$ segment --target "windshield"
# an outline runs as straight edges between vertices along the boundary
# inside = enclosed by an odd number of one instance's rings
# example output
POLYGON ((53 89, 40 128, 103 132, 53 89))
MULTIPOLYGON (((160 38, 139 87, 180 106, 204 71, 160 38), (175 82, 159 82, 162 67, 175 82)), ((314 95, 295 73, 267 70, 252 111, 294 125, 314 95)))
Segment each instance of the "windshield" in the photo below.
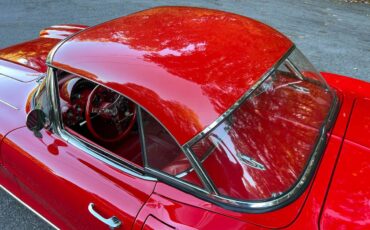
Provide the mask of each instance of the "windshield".
POLYGON ((321 135, 321 129, 325 125, 333 101, 334 95, 319 74, 300 52, 296 49, 288 57, 275 71, 270 74, 242 104, 211 131, 191 147, 192 151, 196 155, 221 196, 247 201, 266 200, 282 195, 295 185, 300 179, 321 135))

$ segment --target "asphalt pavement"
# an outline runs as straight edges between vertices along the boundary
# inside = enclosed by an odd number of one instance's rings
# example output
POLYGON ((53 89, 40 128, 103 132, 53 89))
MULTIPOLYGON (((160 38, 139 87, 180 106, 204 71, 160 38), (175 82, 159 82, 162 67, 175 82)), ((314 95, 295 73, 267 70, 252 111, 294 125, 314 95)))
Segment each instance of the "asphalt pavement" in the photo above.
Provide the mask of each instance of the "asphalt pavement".
MULTIPOLYGON (((141 1, 133 0, 67 0, 63 1, 43 0, 0 0, 0 48, 2 48, 37 37, 40 30, 51 25, 68 23, 92 25, 137 11, 160 5, 187 5, 218 9, 232 12, 251 17, 270 25, 289 36, 319 70, 337 73, 365 80, 370 82, 370 4, 351 3, 339 0, 304 0, 300 1, 292 0, 197 0, 178 1, 172 0, 145 0, 141 1)), ((50 227, 37 217, 0 189, 0 229, 49 229, 50 227)))

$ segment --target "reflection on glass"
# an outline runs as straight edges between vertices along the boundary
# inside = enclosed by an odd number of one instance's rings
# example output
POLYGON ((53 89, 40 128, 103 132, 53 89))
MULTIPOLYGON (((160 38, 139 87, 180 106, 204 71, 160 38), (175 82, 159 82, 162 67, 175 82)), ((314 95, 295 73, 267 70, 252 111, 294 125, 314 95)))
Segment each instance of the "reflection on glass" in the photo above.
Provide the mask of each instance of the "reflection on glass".
POLYGON ((181 179, 197 186, 203 188, 202 182, 200 180, 198 176, 193 169, 188 159, 179 146, 165 129, 150 115, 144 111, 142 113, 142 120, 144 132, 146 151, 147 163, 149 167, 173 176, 181 177, 181 179))
POLYGON ((330 109, 333 98, 332 92, 328 88, 320 76, 306 60, 299 51, 295 50, 282 65, 263 82, 241 106, 202 139, 192 146, 192 150, 199 159, 221 195, 244 200, 263 200, 279 196, 290 189, 297 182, 305 167, 315 147, 320 135, 320 131, 325 122, 330 109))

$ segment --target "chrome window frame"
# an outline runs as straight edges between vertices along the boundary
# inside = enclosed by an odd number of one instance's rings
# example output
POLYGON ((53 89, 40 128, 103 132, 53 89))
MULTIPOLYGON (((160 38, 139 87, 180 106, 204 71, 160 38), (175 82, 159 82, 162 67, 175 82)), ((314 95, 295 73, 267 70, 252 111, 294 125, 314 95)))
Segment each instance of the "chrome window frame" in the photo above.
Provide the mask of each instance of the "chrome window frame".
MULTIPOLYGON (((178 175, 170 175, 155 169, 148 167, 144 156, 144 168, 143 172, 138 172, 119 161, 117 162, 108 157, 103 154, 105 151, 96 146, 92 146, 80 139, 75 137, 64 130, 60 123, 60 116, 58 104, 56 100, 56 80, 54 74, 54 69, 64 70, 53 66, 51 61, 57 49, 68 39, 65 39, 56 46, 50 53, 47 59, 48 70, 47 77, 43 80, 47 80, 47 87, 49 98, 52 103, 53 117, 52 127, 61 138, 100 160, 131 175, 147 180, 156 181, 162 181, 181 190, 191 194, 199 198, 216 204, 226 209, 240 212, 261 213, 273 210, 288 204, 297 198, 305 189, 308 185, 325 146, 326 134, 330 127, 337 113, 339 103, 338 98, 333 89, 333 103, 327 119, 322 128, 320 137, 301 177, 293 187, 286 193, 270 200, 254 201, 244 201, 219 195, 218 191, 199 161, 191 150, 191 146, 201 139, 215 128, 246 101, 252 93, 285 61, 288 60, 288 56, 296 49, 294 44, 263 76, 226 111, 210 125, 183 145, 180 145, 177 140, 167 128, 152 114, 135 101, 130 98, 128 98, 138 105, 140 113, 142 109, 149 113, 173 138, 188 159, 191 165, 196 172, 203 184, 204 189, 180 179, 187 173, 182 173, 178 175)), ((140 138, 144 138, 143 136, 142 123, 139 127, 140 138)), ((84 77, 74 73, 71 74, 84 78, 84 77)))
MULTIPOLYGON (((139 124, 139 129, 140 139, 144 141, 141 145, 145 144, 144 131, 142 129, 141 114, 143 109, 152 117, 169 133, 180 149, 185 155, 197 173, 205 189, 201 188, 183 180, 178 177, 164 173, 147 165, 146 156, 143 159, 144 166, 141 170, 127 160, 124 160, 116 157, 106 151, 97 145, 95 145, 75 136, 64 129, 63 123, 61 121, 58 96, 57 81, 55 73, 56 70, 66 71, 63 69, 57 68, 49 64, 48 73, 46 79, 47 80, 46 87, 49 91, 48 95, 52 110, 53 118, 51 121, 51 126, 53 130, 58 136, 94 157, 129 174, 146 180, 155 181, 161 180, 171 185, 181 185, 180 189, 195 191, 204 194, 208 194, 213 191, 211 187, 208 186, 209 183, 208 178, 203 178, 198 172, 199 168, 193 160, 191 155, 190 157, 186 151, 177 141, 165 127, 162 123, 157 120, 151 113, 144 109, 135 101, 129 98, 132 101, 138 106, 140 119, 139 124)), ((84 79, 84 77, 75 73, 68 72, 84 79)), ((146 151, 146 147, 142 145, 143 151, 146 151)), ((97 82, 91 81, 97 84, 97 82)))
MULTIPOLYGON (((56 52, 61 45, 71 37, 68 37, 57 44, 49 53, 46 60, 46 64, 48 67, 46 76, 43 80, 47 82, 45 87, 47 91, 46 94, 50 103, 50 111, 46 114, 49 118, 50 122, 50 129, 57 135, 65 141, 71 144, 95 158, 121 171, 133 176, 149 181, 157 181, 157 178, 148 175, 142 170, 128 161, 119 158, 114 156, 98 146, 87 142, 71 134, 65 130, 61 121, 60 113, 59 100, 59 96, 57 85, 57 80, 55 74, 56 69, 62 70, 64 69, 57 68, 52 65, 52 60, 56 52)), ((84 77, 76 74, 75 75, 83 78, 84 77)), ((74 36, 80 32, 73 35, 74 36)))
MULTIPOLYGON (((93 145, 71 134, 65 130, 61 121, 58 96, 57 81, 55 74, 55 70, 61 70, 85 79, 85 77, 75 73, 67 71, 62 68, 58 68, 52 65, 53 58, 56 52, 61 45, 71 37, 68 37, 56 45, 50 52, 47 58, 46 63, 48 67, 45 79, 48 98, 51 104, 50 106, 52 111, 48 113, 51 124, 51 129, 60 137, 67 142, 71 143, 76 147, 96 158, 122 171, 145 180, 156 181, 161 180, 171 185, 182 185, 177 187, 180 189, 186 191, 196 191, 196 194, 208 194, 215 190, 208 185, 213 183, 209 181, 208 177, 204 177, 203 174, 198 173, 200 169, 198 168, 197 163, 193 159, 179 143, 175 137, 169 131, 154 115, 142 107, 134 100, 128 97, 132 101, 138 106, 139 111, 139 116, 141 119, 141 110, 144 110, 151 116, 169 133, 180 149, 188 159, 190 163, 195 170, 205 189, 198 187, 175 176, 169 175, 160 171, 147 166, 146 156, 143 158, 144 162, 143 170, 138 169, 135 165, 130 164, 130 162, 115 157, 108 153, 97 145, 93 145)), ((139 125, 140 140, 145 140, 142 128, 142 123, 140 118, 139 125)), ((90 80, 88 80, 98 84, 100 83, 90 80)), ((140 143, 145 145, 145 141, 140 143)), ((75 36, 77 33, 71 36, 75 36)), ((145 151, 145 146, 143 151, 145 151)))
MULTIPOLYGON (((247 201, 220 195, 217 192, 217 190, 214 186, 216 192, 210 196, 216 201, 218 201, 221 206, 228 205, 230 209, 242 212, 260 213, 270 211, 286 205, 296 199, 300 195, 301 195, 311 180, 322 154, 325 147, 327 138, 326 134, 330 129, 338 111, 339 101, 335 91, 326 84, 328 90, 332 93, 333 99, 329 112, 320 130, 320 134, 317 142, 304 170, 297 181, 289 190, 278 196, 263 200, 247 201)), ((257 88, 277 70, 279 66, 287 60, 289 64, 291 62, 288 57, 296 48, 294 44, 281 59, 269 70, 245 93, 241 97, 241 98, 218 118, 201 132, 184 144, 183 147, 190 154, 196 156, 191 147, 196 143, 205 137, 226 119, 248 99, 257 88)), ((203 168, 201 164, 198 166, 203 168)), ((208 180, 212 181, 208 176, 208 180)), ((202 171, 206 172, 204 169, 202 171)))
MULTIPOLYGON (((207 195, 212 190, 208 186, 208 182, 198 174, 199 177, 205 189, 198 187, 175 176, 167 174, 152 168, 146 165, 145 156, 144 161, 144 166, 142 170, 133 165, 127 160, 120 159, 108 153, 97 145, 95 145, 77 137, 65 130, 61 121, 58 97, 57 80, 55 74, 55 70, 59 70, 66 71, 63 69, 54 67, 53 65, 49 64, 48 73, 45 79, 47 81, 46 86, 48 93, 49 100, 51 103, 52 112, 51 127, 56 134, 63 139, 96 158, 129 174, 146 180, 156 181, 160 180, 172 185, 182 185, 178 189, 196 191, 207 195)), ((137 105, 140 111, 140 118, 141 116, 141 110, 144 110, 160 124, 171 136, 178 146, 188 159, 193 168, 197 171, 195 163, 191 159, 182 147, 161 122, 158 121, 151 113, 144 109, 135 101, 129 98, 131 100, 137 105)), ((140 139, 144 139, 141 127, 142 125, 140 120, 139 127, 140 139)), ((84 79, 84 77, 75 73, 68 72, 84 79)), ((91 81, 97 84, 97 82, 91 81)))
POLYGON ((99 146, 95 145, 75 136, 64 129, 60 114, 59 99, 58 101, 59 95, 58 90, 56 86, 57 84, 57 80, 55 74, 55 68, 49 65, 46 80, 46 88, 49 90, 48 95, 51 106, 52 111, 51 113, 52 117, 50 119, 52 131, 57 135, 67 142, 97 159, 126 173, 140 178, 146 180, 152 181, 156 181, 156 178, 144 174, 144 169, 141 169, 127 160, 122 159, 114 156, 103 149, 99 146))

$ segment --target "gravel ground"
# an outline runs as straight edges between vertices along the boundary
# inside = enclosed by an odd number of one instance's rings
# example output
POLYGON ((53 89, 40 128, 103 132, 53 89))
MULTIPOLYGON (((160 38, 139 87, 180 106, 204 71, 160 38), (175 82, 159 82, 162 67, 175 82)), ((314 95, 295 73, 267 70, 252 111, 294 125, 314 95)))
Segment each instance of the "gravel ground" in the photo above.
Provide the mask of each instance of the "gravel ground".
MULTIPOLYGON (((34 38, 42 28, 55 24, 70 23, 92 25, 133 12, 159 5, 188 5, 219 9, 233 12, 251 17, 271 25, 291 38, 308 57, 319 70, 333 72, 365 80, 370 82, 370 6, 367 0, 305 0, 301 1, 291 0, 261 0, 257 1, 247 0, 189 0, 185 1, 165 0, 145 0, 141 1, 133 0, 109 0, 105 1, 97 0, 67 0, 63 1, 43 0, 0 0, 0 48, 34 38)), ((49 229, 46 224, 24 208, 0 189, 0 229, 49 229)))

